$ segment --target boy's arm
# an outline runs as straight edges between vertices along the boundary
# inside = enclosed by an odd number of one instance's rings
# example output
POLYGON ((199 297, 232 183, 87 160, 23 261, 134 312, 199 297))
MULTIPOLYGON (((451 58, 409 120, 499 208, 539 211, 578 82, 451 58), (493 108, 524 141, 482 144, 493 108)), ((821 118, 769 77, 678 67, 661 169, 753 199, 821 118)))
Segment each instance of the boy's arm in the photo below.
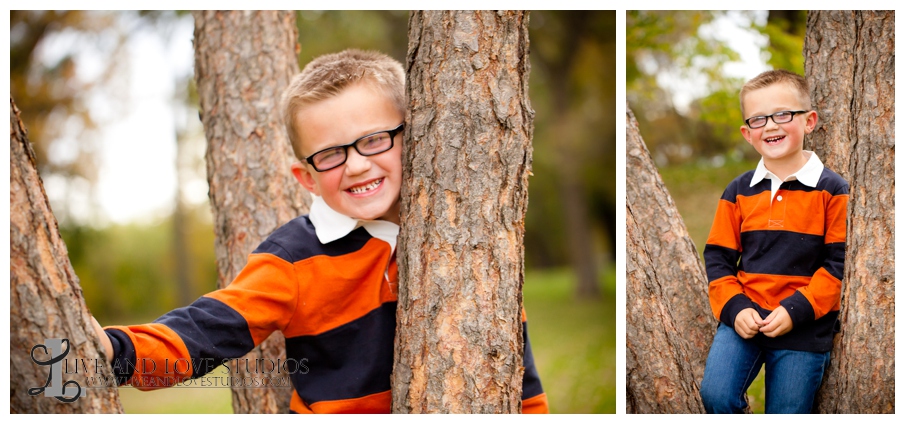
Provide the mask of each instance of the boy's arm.
POLYGON ((744 293, 737 277, 738 265, 741 249, 740 239, 741 221, 741 215, 736 202, 737 181, 733 181, 725 190, 719 202, 710 233, 704 251, 704 257, 709 285, 709 299, 714 316, 720 321, 732 328, 735 328, 736 318, 741 311, 748 308, 753 308, 754 304, 744 293))
POLYGON ((792 321, 793 327, 818 319, 830 312, 839 309, 841 298, 841 282, 843 274, 845 251, 847 204, 849 197, 847 185, 843 185, 831 195, 826 207, 825 242, 822 264, 812 277, 808 285, 800 288, 790 296, 779 302, 786 309, 792 321))
POLYGON ((285 327, 295 312, 298 288, 292 265, 272 254, 251 254, 246 266, 229 286, 203 296, 189 306, 171 311, 150 324, 106 327, 105 331, 113 348, 112 362, 114 372, 120 384, 130 383, 134 386, 151 388, 173 385, 185 379, 204 375, 228 359, 240 357, 262 342, 272 332, 285 327))
POLYGON ((524 372, 523 376, 522 405, 522 413, 529 414, 544 414, 549 413, 549 409, 547 397, 543 390, 537 369, 536 368, 527 329, 527 318, 524 309, 522 311, 522 324, 523 338, 525 342, 523 360, 524 372))

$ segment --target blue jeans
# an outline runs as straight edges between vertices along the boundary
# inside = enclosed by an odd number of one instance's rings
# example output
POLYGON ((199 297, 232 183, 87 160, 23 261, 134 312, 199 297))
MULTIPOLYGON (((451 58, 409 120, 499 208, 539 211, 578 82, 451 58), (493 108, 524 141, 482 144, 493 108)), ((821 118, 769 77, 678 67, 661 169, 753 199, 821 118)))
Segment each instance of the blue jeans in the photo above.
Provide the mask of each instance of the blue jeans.
POLYGON ((742 339, 734 329, 721 323, 714 338, 707 360, 703 380, 701 384, 701 396, 707 413, 743 413, 747 405, 745 395, 746 391, 757 375, 762 365, 766 365, 765 376, 765 388, 766 392, 765 413, 812 413, 815 394, 819 387, 825 370, 830 365, 830 351, 826 353, 785 350, 762 349, 751 340, 742 339))

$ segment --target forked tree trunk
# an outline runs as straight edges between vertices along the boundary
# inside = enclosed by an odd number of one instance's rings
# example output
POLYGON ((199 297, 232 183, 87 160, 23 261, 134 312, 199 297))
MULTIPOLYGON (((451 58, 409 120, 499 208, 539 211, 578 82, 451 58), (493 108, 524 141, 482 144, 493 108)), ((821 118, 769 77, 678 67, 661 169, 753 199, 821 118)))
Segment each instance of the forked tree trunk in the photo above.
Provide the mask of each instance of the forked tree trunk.
MULTIPOLYGON (((195 19, 195 74, 202 112, 201 116, 208 142, 206 158, 216 241, 216 252, 220 287, 228 285, 245 265, 247 256, 278 226, 306 212, 311 201, 290 173, 292 153, 288 138, 280 122, 278 103, 283 90, 298 71, 296 19, 293 12, 204 11, 192 13, 195 19)), ((233 408, 239 413, 287 412, 292 388, 233 389, 233 408)), ((251 360, 258 358, 285 358, 284 337, 277 332, 245 357, 251 360)), ((254 376, 239 368, 237 377, 254 376)))
POLYGON ((532 153, 533 112, 528 101, 528 14, 523 12, 414 12, 410 19, 407 63, 409 107, 403 153, 404 173, 401 204, 401 230, 398 255, 400 282, 394 369, 392 381, 393 412, 518 413, 521 406, 523 342, 520 319, 522 301, 524 224, 532 153))
POLYGON ((36 168, 35 157, 12 97, 10 103, 10 394, 10 413, 123 413, 110 368, 101 353, 103 349, 93 329, 89 312, 76 276, 69 261, 67 249, 59 233, 57 224, 36 168), (39 365, 34 360, 45 362, 56 358, 65 359, 68 365, 65 369, 62 363, 39 365), (59 349, 41 349, 38 345, 50 346, 56 344, 48 339, 68 339, 57 345, 59 349), (49 376, 54 376, 54 381, 42 391, 34 389, 43 387, 49 376), (111 382, 105 389, 101 381, 111 382))
POLYGON ((894 210, 895 107, 894 102, 895 53, 894 42, 894 12, 812 12, 808 16, 805 46, 805 68, 814 109, 818 111, 820 124, 808 140, 808 148, 815 150, 827 166, 841 175, 850 185, 849 214, 847 224, 846 263, 843 280, 841 321, 843 330, 835 339, 831 364, 817 398, 818 411, 825 413, 895 413, 895 399, 894 210))
POLYGON ((629 109, 626 118, 626 273, 626 405, 628 413, 704 413, 699 390, 707 355, 716 327, 708 300, 706 275, 698 254, 674 203, 660 177, 640 134, 633 113, 629 109))

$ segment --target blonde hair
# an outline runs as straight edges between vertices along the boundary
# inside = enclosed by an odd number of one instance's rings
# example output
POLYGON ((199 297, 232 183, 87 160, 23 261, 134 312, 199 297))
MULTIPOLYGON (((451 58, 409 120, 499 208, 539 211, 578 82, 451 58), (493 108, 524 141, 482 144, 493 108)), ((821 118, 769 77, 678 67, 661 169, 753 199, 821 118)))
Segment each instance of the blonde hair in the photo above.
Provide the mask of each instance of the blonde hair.
POLYGON ((806 110, 811 110, 811 105, 807 80, 803 77, 795 73, 785 70, 777 69, 764 72, 749 80, 742 88, 739 95, 741 110, 744 117, 744 98, 746 94, 752 91, 773 85, 782 83, 787 84, 794 90, 798 97, 802 108, 806 110))
POLYGON ((295 117, 301 109, 316 102, 339 95, 343 90, 357 83, 365 83, 385 93, 391 100, 401 114, 405 114, 405 75, 401 64, 389 56, 378 52, 349 49, 336 53, 321 55, 306 65, 302 72, 295 76, 283 94, 281 102, 282 119, 288 133, 296 158, 303 159, 302 149, 295 117))

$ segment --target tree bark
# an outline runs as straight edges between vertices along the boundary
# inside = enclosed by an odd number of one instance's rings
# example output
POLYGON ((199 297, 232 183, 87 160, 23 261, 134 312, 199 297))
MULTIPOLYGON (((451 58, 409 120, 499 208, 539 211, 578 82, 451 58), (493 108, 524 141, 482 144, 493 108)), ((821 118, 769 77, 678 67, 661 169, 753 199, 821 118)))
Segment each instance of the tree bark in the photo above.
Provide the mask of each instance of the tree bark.
POLYGON ((626 323, 627 413, 704 413, 698 390, 709 347, 717 325, 712 317, 707 292, 708 283, 703 265, 674 203, 660 177, 640 134, 633 114, 629 108, 626 118, 626 149, 627 155, 626 202, 627 238, 626 242, 627 298, 626 323))
POLYGON ((808 16, 805 50, 805 70, 813 106, 820 116, 819 126, 806 143, 830 167, 850 183, 849 215, 847 223, 846 263, 843 281, 841 321, 843 331, 835 338, 832 362, 816 400, 818 411, 825 413, 895 413, 894 248, 894 171, 895 145, 894 122, 894 79, 895 75, 894 12, 811 11, 808 16))
POLYGON ((410 18, 407 62, 409 107, 403 162, 404 183, 401 196, 401 228, 398 255, 400 281, 392 391, 394 412, 519 413, 521 408, 523 338, 520 317, 522 303, 524 222, 532 157, 533 112, 528 101, 528 14, 524 12, 484 12, 414 12, 410 18))
MULTIPOLYGON (((220 288, 228 285, 245 265, 247 256, 278 226, 306 212, 311 201, 290 174, 291 147, 280 120, 278 104, 283 91, 298 70, 297 54, 298 48, 295 14, 290 12, 202 11, 193 13, 195 20, 195 74, 202 112, 201 116, 208 142, 206 158, 216 241, 216 250, 220 288)), ((292 388, 233 390, 233 408, 238 413, 287 412, 292 388)), ((276 333, 244 358, 285 358, 284 337, 276 333)), ((240 369, 237 377, 253 376, 240 369)))
POLYGON ((89 312, 76 276, 69 261, 67 249, 59 234, 57 221, 53 215, 36 166, 35 157, 17 108, 10 97, 10 375, 10 413, 123 413, 111 370, 101 353, 103 349, 93 329, 89 312), (58 373, 63 376, 41 392, 33 394, 51 375, 58 373), (47 361, 59 357, 66 359, 67 367, 62 367, 63 361, 53 365, 39 365, 35 361, 47 361), (68 339, 58 345, 62 349, 51 349, 47 339, 68 339), (62 385, 60 399, 47 396, 62 385), (112 384, 98 388, 99 377, 112 384), (57 399, 73 400, 68 404, 57 399), (45 349, 35 347, 46 344, 45 349))

